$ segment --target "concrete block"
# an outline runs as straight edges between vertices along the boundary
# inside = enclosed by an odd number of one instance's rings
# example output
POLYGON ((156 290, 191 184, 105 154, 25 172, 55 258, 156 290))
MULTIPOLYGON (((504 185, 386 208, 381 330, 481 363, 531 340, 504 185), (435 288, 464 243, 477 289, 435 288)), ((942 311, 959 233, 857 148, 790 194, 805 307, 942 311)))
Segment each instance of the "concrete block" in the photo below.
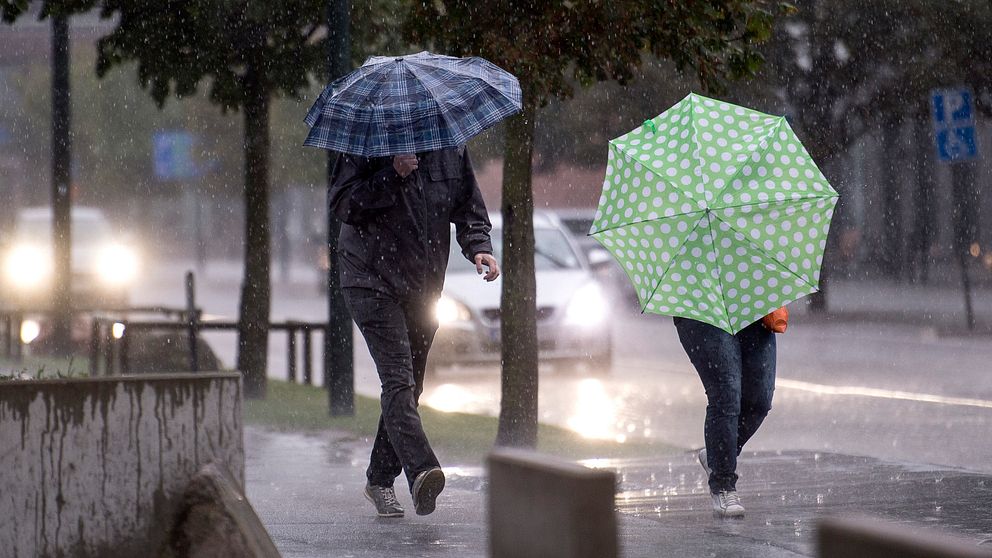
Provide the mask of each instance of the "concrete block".
POLYGON ((163 558, 281 558, 279 553, 265 528, 230 472, 221 463, 211 463, 202 468, 192 479, 184 495, 175 527, 163 558))
POLYGON ((833 517, 820 520, 817 531, 817 557, 822 558, 992 558, 992 550, 981 549, 971 542, 938 531, 884 522, 878 519, 863 517, 833 517))
POLYGON ((528 451, 500 448, 492 452, 488 459, 489 483, 489 519, 490 553, 493 558, 615 558, 618 554, 617 522, 614 501, 616 484, 614 472, 587 468, 575 463, 528 451))
POLYGON ((145 558, 163 545, 188 482, 202 466, 215 460, 227 466, 240 488, 244 481, 244 461, 240 375, 233 372, 151 376, 3 382, 0 386, 0 484, 0 553, 6 558, 31 558, 51 556, 145 558))

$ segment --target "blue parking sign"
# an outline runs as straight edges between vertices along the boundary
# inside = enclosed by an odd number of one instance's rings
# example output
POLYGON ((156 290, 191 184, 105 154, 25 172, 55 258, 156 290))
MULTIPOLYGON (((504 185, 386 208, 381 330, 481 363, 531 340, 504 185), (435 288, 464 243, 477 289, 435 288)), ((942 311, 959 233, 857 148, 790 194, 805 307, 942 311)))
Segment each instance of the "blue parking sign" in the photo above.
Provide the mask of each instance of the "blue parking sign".
POLYGON ((950 162, 969 160, 977 157, 977 145, 975 127, 974 110, 971 91, 965 88, 955 89, 937 90, 932 93, 932 116, 937 152, 941 161, 950 162))
POLYGON ((192 152, 194 141, 193 135, 185 131, 159 131, 154 133, 153 140, 153 164, 155 176, 160 180, 180 180, 192 178, 196 175, 196 169, 192 156, 192 152))

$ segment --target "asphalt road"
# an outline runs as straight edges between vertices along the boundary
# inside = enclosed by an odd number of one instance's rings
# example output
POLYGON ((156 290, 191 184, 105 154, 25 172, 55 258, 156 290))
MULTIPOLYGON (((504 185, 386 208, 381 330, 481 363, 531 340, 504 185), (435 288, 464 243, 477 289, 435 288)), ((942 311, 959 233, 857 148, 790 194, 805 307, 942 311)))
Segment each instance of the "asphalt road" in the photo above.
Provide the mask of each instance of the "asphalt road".
MULTIPOLYGON (((988 435, 992 422, 992 340, 987 336, 938 336, 927 324, 812 320, 797 312, 787 333, 779 337, 779 360, 777 388, 772 412, 747 449, 780 451, 797 450, 829 451, 899 461, 992 472, 992 444, 988 435)), ((585 371, 542 369, 539 396, 542 421, 572 428, 586 435, 623 440, 646 436, 687 448, 701 446, 705 400, 702 387, 682 351, 669 318, 622 311, 614 317, 615 362, 612 372, 595 376, 585 371)), ((498 369, 484 367, 444 370, 428 383, 422 402, 442 409, 497 414, 499 398, 498 369)), ((296 269, 292 281, 274 284, 273 319, 325 320, 326 302, 317 292, 315 278, 309 269, 296 269)), ((212 263, 198 282, 198 300, 207 313, 231 318, 237 314, 239 267, 232 263, 212 263)), ((155 271, 147 288, 134 295, 134 302, 182 305, 182 265, 174 265, 155 271)), ((360 393, 377 396, 378 382, 361 337, 356 335, 356 386, 360 393)), ((285 335, 273 335, 270 341, 270 377, 285 377, 285 335)), ((234 362, 235 335, 210 332, 208 340, 227 366, 234 362)), ((315 371, 318 381, 322 376, 319 359, 315 371)), ((958 300, 951 294, 948 305, 958 300)))

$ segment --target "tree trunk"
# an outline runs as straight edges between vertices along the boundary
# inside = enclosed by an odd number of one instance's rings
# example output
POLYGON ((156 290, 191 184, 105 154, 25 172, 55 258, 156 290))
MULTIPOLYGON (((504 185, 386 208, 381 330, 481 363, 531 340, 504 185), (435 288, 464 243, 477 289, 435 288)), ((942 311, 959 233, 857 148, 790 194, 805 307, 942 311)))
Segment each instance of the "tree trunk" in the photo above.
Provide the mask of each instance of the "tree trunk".
POLYGON ((504 446, 535 447, 537 442, 538 394, 538 350, 536 324, 536 285, 534 261, 533 200, 531 180, 536 107, 525 100, 522 113, 507 122, 502 201, 503 231, 503 273, 501 311, 502 366, 500 414, 496 444, 504 446))
POLYGON ((270 307, 270 262, 269 197, 269 96, 256 70, 250 67, 245 80, 244 126, 246 223, 244 245, 244 274, 241 292, 237 365, 243 376, 245 396, 249 398, 265 398, 266 392, 267 348, 270 307))

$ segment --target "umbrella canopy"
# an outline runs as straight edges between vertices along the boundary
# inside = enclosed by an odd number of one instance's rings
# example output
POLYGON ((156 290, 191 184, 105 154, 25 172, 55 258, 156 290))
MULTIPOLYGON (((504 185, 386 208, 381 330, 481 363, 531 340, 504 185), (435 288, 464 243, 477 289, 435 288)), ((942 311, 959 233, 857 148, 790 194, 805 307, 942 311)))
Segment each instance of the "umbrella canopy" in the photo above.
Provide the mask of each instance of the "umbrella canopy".
POLYGON ((617 258, 636 288, 643 311, 697 319, 734 334, 774 309, 816 291, 830 220, 838 197, 783 117, 774 116, 691 93, 676 105, 632 131, 611 141, 603 192, 590 233, 617 258))
POLYGON ((393 57, 371 57, 358 69, 335 81, 324 90, 307 114, 305 121, 311 128, 304 145, 371 157, 428 151, 463 145, 472 137, 521 109, 521 91, 516 77, 480 57, 459 58, 422 52, 412 55, 393 57))

